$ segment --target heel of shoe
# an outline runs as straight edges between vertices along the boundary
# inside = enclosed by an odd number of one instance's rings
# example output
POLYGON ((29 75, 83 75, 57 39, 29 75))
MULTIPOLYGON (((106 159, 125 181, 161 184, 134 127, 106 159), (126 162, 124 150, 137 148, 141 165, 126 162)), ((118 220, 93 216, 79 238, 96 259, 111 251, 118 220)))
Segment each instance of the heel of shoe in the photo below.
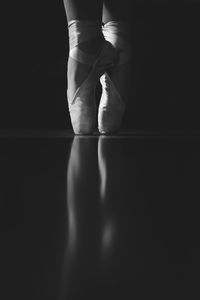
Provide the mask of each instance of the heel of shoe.
POLYGON ((95 91, 94 87, 90 87, 90 77, 88 77, 77 91, 74 101, 72 103, 68 103, 68 105, 71 121, 74 133, 77 135, 88 135, 93 133, 95 129, 96 115, 96 110, 95 91))
POLYGON ((77 135, 89 135, 93 133, 95 129, 96 113, 96 106, 94 105, 92 106, 84 105, 84 103, 78 101, 77 99, 77 104, 72 106, 69 108, 71 120, 72 125, 74 133, 77 135))
POLYGON ((119 131, 123 118, 125 110, 125 105, 121 98, 121 97, 117 90, 112 82, 112 81, 107 73, 106 73, 101 77, 100 81, 102 85, 102 94, 99 107, 98 114, 98 128, 100 133, 103 134, 111 134, 116 133, 119 131))

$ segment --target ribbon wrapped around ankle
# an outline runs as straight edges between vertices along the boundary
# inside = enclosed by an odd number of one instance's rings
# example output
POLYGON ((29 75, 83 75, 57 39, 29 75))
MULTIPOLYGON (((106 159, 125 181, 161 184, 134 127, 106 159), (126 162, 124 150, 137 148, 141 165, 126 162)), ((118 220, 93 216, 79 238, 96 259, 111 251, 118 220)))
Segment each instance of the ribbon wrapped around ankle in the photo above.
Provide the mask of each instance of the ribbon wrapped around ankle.
POLYGON ((102 26, 101 22, 92 21, 72 20, 68 23, 69 39, 69 55, 75 60, 80 62, 84 64, 92 65, 95 61, 96 57, 80 49, 79 45, 90 40, 100 37, 104 38, 102 32, 102 26))
POLYGON ((69 43, 70 49, 74 48, 75 47, 79 44, 83 42, 99 36, 100 35, 102 35, 101 24, 101 22, 86 21, 78 20, 72 20, 68 23, 69 39, 69 43))
POLYGON ((128 22, 118 21, 110 21, 105 24, 104 25, 102 29, 104 37, 108 41, 118 50, 119 54, 119 60, 118 65, 123 64, 129 61, 131 57, 131 51, 129 37, 129 27, 127 23, 128 22))

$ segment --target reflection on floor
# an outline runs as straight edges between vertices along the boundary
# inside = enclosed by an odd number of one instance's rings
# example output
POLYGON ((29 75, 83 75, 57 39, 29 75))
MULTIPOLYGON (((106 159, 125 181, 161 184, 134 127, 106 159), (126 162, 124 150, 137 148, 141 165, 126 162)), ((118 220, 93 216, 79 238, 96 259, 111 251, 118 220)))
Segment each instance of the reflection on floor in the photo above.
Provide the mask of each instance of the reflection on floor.
POLYGON ((49 299, 60 300, 93 299, 97 300, 106 299, 170 299, 172 294, 178 299, 183 296, 194 299, 199 298, 199 269, 200 265, 199 254, 200 247, 198 205, 199 197, 200 139, 196 137, 126 137, 117 138, 101 136, 85 137, 71 137, 65 138, 44 138, 14 139, 5 138, 0 140, 0 148, 1 246, 1 271, 3 278, 0 299, 6 300, 15 298, 26 299, 49 299))

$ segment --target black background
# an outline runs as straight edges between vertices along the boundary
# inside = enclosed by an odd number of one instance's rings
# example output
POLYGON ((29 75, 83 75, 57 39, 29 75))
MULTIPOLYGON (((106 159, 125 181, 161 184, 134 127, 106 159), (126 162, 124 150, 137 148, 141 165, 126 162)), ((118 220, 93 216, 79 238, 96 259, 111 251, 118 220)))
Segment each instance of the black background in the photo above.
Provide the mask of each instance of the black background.
MULTIPOLYGON (((198 109, 200 96, 199 85, 199 55, 200 1, 182 1, 181 5, 178 1, 138 1, 134 3, 132 16, 132 43, 133 47, 132 76, 132 90, 122 128, 139 129, 200 129, 199 111, 198 109)), ((71 128, 67 107, 66 88, 66 66, 68 54, 68 37, 66 17, 62 0, 36 0, 31 2, 27 1, 10 2, 2 6, 1 45, 1 76, 0 129, 24 129, 53 128, 60 129, 71 128)))

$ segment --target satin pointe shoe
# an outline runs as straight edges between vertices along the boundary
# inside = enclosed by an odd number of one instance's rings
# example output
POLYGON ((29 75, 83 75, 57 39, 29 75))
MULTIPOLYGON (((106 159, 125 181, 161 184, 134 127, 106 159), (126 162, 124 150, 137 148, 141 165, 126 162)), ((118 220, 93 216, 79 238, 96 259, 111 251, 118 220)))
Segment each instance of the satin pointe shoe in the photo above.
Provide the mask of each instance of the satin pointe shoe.
POLYGON ((73 130, 76 135, 86 135, 94 133, 97 114, 97 110, 95 96, 95 92, 96 86, 101 76, 105 71, 108 68, 113 64, 113 60, 116 55, 116 51, 110 42, 106 41, 102 33, 102 25, 97 22, 73 20, 68 23, 70 49, 67 70, 68 70, 67 74, 68 86, 67 90, 68 106, 73 130), (98 44, 97 51, 91 51, 92 42, 98 44))
POLYGON ((114 134, 118 132, 121 126, 126 106, 128 96, 129 96, 130 65, 131 53, 130 44, 128 41, 128 27, 125 22, 111 21, 104 25, 102 30, 105 38, 108 41, 113 45, 116 50, 118 56, 118 60, 114 66, 107 69, 105 73, 101 76, 100 80, 102 87, 102 93, 99 106, 98 113, 98 127, 100 134, 114 134))

